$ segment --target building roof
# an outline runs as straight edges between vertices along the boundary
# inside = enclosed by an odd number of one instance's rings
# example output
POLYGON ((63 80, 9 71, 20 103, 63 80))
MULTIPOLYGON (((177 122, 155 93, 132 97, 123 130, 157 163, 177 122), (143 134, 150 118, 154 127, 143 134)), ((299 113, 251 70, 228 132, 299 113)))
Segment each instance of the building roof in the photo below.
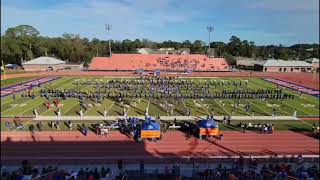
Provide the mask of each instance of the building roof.
POLYGON ((174 51, 176 49, 172 48, 161 48, 157 50, 161 51, 174 51))
POLYGON ((308 58, 310 59, 306 59, 305 61, 311 63, 315 64, 313 63, 319 63, 319 59, 317 58, 308 58))
POLYGON ((140 69, 153 71, 158 69, 161 70, 186 71, 186 70, 201 71, 229 71, 229 66, 224 58, 209 58, 204 55, 196 54, 186 54, 180 55, 172 54, 174 55, 164 54, 114 54, 110 57, 95 57, 93 58, 89 67, 89 70, 136 70, 140 69))
POLYGON ((283 60, 269 59, 269 60, 258 62, 260 63, 255 63, 261 65, 265 67, 312 67, 312 64, 308 63, 304 61, 295 61, 289 60, 287 61, 283 60))
POLYGON ((243 57, 236 57, 236 62, 237 66, 254 66, 254 64, 258 64, 262 62, 264 62, 262 63, 266 62, 260 59, 251 58, 243 57))
POLYGON ((24 65, 53 65, 60 64, 64 64, 67 62, 51 57, 41 56, 43 57, 39 57, 29 61, 22 63, 24 65))
POLYGON ((138 53, 143 54, 150 54, 154 52, 154 50, 150 48, 141 48, 139 49, 140 48, 137 49, 138 53))

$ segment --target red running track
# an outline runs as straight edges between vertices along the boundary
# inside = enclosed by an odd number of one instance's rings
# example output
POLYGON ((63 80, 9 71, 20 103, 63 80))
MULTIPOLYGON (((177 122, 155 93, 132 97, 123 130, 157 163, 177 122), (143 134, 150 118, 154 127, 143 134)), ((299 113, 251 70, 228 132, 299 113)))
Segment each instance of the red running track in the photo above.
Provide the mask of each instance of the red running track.
POLYGON ((285 155, 295 155, 299 154, 308 155, 319 155, 319 140, 309 136, 308 134, 298 133, 289 131, 283 132, 276 132, 272 134, 259 134, 252 132, 243 133, 236 131, 228 131, 224 132, 224 140, 213 139, 209 140, 200 140, 193 138, 187 139, 180 131, 170 131, 165 133, 161 141, 155 142, 144 142, 138 143, 123 135, 118 132, 111 132, 107 138, 94 135, 93 133, 89 133, 88 136, 84 136, 79 132, 53 132, 36 132, 34 136, 27 132, 1 132, 1 163, 21 163, 21 160, 28 159, 33 163, 55 162, 64 163, 101 163, 114 162, 119 159, 129 160, 138 159, 152 160, 157 161, 164 158, 180 158, 186 156, 197 158, 208 158, 208 156, 254 155, 274 155, 275 153, 285 155))

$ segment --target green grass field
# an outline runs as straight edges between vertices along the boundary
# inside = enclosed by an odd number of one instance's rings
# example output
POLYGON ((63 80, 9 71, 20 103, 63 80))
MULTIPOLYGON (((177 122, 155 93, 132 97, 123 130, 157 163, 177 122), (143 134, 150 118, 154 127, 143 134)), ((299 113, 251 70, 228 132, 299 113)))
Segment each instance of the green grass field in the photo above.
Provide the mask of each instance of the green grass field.
POLYGON ((1 80, 1 88, 5 87, 19 83, 33 79, 35 78, 33 77, 19 77, 21 78, 17 78, 9 79, 1 80))
MULTIPOLYGON (((168 113, 160 107, 160 104, 164 104, 166 100, 160 99, 140 99, 142 100, 125 98, 121 104, 111 99, 104 99, 102 104, 95 103, 94 100, 88 99, 85 101, 93 106, 83 111, 84 115, 93 116, 102 116, 104 108, 108 110, 107 115, 114 116, 122 114, 124 106, 128 111, 129 116, 139 116, 144 115, 146 107, 149 107, 149 114, 153 116, 178 116, 185 115, 187 109, 191 109, 191 115, 197 116, 202 115, 209 115, 212 108, 216 115, 232 115, 232 108, 237 100, 233 99, 225 99, 219 100, 215 99, 206 99, 200 100, 186 99, 182 101, 168 100, 168 102, 174 105, 173 115, 168 113), (136 106, 132 106, 133 102, 135 102, 136 106)), ((295 99, 284 99, 282 106, 279 100, 269 100, 267 104, 264 100, 252 99, 241 99, 239 104, 251 104, 252 110, 256 116, 272 115, 272 106, 277 107, 277 115, 291 116, 296 109, 298 117, 319 116, 319 99, 316 97, 304 94, 302 96, 287 89, 285 91, 295 94, 295 99)), ((56 107, 52 107, 50 111, 44 107, 45 98, 38 95, 34 101, 31 98, 21 97, 20 93, 16 95, 16 100, 13 100, 12 95, 7 97, 1 98, 1 117, 28 116, 33 116, 33 111, 36 107, 39 115, 44 116, 54 116, 57 109, 56 107)), ((93 80, 101 82, 118 78, 102 77, 64 77, 50 82, 50 87, 60 89, 71 89, 92 91, 97 88, 93 85, 77 85, 73 82, 77 80, 83 81, 88 80, 93 80)), ((248 84, 247 88, 254 89, 275 89, 276 85, 257 78, 194 78, 192 79, 195 83, 199 83, 204 80, 215 80, 219 81, 224 80, 233 80, 237 81, 244 80, 248 80, 248 84)), ((71 99, 61 100, 62 105, 61 110, 63 116, 78 116, 78 113, 82 108, 78 99, 71 99)), ((251 113, 247 113, 241 105, 235 110, 233 115, 240 116, 247 116, 251 113)), ((223 87, 210 87, 210 92, 217 92, 222 91, 222 89, 232 90, 233 86, 227 86, 223 87)), ((44 85, 39 88, 34 88, 34 92, 36 93, 47 85, 44 85)), ((115 93, 119 93, 119 90, 111 90, 115 93)), ((15 83, 19 82, 16 78, 15 83)))

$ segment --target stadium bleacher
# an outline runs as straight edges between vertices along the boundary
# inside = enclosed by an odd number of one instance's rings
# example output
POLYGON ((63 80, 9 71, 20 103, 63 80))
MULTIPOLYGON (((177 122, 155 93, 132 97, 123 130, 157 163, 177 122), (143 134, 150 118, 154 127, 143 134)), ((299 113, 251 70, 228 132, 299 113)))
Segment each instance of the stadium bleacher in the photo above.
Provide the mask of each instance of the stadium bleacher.
POLYGON ((112 179, 127 179, 125 180, 134 179, 177 179, 193 180, 214 179, 262 179, 291 179, 295 180, 302 179, 319 179, 319 168, 317 162, 311 163, 284 162, 260 163, 254 160, 250 162, 245 163, 238 160, 228 164, 217 163, 206 167, 204 166, 201 167, 197 164, 182 165, 184 164, 167 165, 162 168, 145 168, 137 165, 137 167, 131 170, 125 169, 116 169, 111 166, 107 167, 102 166, 78 167, 71 168, 71 166, 62 168, 63 167, 53 166, 33 167, 30 165, 25 165, 19 168, 14 168, 10 170, 2 167, 1 170, 1 179, 5 180, 14 179, 93 179, 99 179, 103 180, 112 179))
POLYGON ((103 70, 112 71, 116 70, 121 71, 136 70, 141 69, 149 71, 161 70, 162 71, 186 71, 190 70, 195 71, 229 71, 229 66, 224 58, 208 58, 207 56, 198 54, 173 55, 163 54, 114 54, 110 57, 95 57, 93 58, 89 67, 89 70, 103 70))

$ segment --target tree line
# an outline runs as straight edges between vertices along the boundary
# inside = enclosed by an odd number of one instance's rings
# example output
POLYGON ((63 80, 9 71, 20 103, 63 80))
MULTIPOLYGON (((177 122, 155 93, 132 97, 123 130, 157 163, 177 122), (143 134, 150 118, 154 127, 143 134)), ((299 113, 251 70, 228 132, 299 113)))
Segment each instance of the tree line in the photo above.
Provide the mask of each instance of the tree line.
MULTIPOLYGON (((53 56, 71 63, 84 63, 85 66, 90 63, 93 56, 109 56, 108 41, 95 38, 92 39, 84 38, 74 34, 65 33, 60 37, 46 37, 40 36, 40 31, 29 25, 20 25, 15 27, 9 28, 5 31, 5 34, 1 36, 1 58, 6 64, 8 63, 21 64, 22 61, 26 61, 41 56, 53 56)), ((231 36, 228 43, 220 42, 211 42, 210 45, 215 50, 214 52, 216 57, 224 57, 228 60, 229 64, 235 64, 235 57, 238 56, 264 59, 271 58, 288 60, 289 59, 305 59, 313 57, 319 58, 319 44, 301 44, 288 47, 281 45, 277 45, 259 46, 255 45, 253 41, 243 40, 235 36, 231 36)), ((204 42, 200 40, 196 40, 193 42, 186 40, 182 42, 171 41, 155 42, 148 39, 138 39, 132 40, 126 39, 122 41, 111 40, 112 53, 137 53, 137 48, 173 48, 177 49, 182 48, 189 48, 192 54, 193 53, 205 54, 209 46, 204 42)))

